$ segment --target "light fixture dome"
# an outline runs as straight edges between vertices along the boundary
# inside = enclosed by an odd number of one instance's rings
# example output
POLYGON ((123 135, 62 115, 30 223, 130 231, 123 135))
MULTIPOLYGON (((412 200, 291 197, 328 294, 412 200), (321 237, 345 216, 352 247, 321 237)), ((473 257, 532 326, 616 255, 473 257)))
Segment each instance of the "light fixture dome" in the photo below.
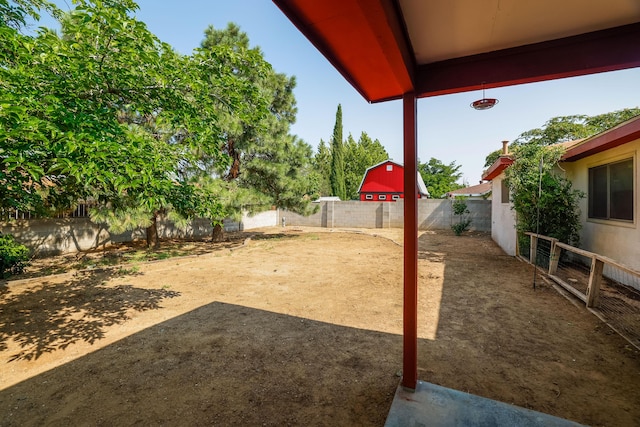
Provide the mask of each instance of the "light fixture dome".
POLYGON ((471 103, 470 106, 475 109, 478 110, 484 110, 489 109, 495 106, 498 102, 498 100, 494 98, 486 98, 485 95, 484 83, 483 81, 482 88, 483 92, 483 96, 482 99, 477 100, 471 103))
POLYGON ((484 110, 489 109, 495 106, 499 102, 497 99, 493 98, 483 98, 475 101, 470 104, 471 107, 477 110, 484 110))

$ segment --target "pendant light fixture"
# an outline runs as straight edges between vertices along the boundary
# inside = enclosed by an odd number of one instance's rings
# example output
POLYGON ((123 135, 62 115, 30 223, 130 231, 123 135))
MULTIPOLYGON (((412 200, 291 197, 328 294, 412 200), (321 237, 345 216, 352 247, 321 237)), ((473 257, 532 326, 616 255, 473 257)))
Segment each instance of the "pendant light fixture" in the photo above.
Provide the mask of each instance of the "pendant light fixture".
POLYGON ((495 106, 498 102, 498 100, 494 98, 486 98, 485 95, 484 82, 482 85, 483 96, 482 99, 477 100, 471 103, 470 106, 475 109, 478 110, 484 110, 489 109, 495 106))

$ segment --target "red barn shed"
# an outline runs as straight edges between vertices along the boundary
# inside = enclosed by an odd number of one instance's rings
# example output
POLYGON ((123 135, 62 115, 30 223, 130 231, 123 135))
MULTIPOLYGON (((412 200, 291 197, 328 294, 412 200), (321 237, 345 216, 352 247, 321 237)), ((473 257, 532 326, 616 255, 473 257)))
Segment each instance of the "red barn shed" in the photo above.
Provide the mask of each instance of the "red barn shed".
MULTIPOLYGON (((404 198, 403 188, 404 182, 404 168, 402 164, 389 160, 387 160, 371 167, 366 170, 361 184, 358 191, 359 192, 361 201, 394 201, 404 198)), ((418 186, 418 198, 429 197, 429 193, 419 172, 417 172, 418 186)))

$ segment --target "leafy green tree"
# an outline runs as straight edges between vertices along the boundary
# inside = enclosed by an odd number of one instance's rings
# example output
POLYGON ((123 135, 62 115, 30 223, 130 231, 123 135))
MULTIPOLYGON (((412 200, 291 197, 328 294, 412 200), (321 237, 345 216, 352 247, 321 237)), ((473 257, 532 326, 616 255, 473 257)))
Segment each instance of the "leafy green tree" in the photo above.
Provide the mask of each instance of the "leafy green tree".
MULTIPOLYGON (((516 138, 510 146, 510 149, 522 144, 550 145, 590 137, 613 127, 640 114, 640 108, 629 108, 594 116, 580 115, 561 116, 550 119, 540 128, 534 129, 524 132, 516 138)), ((489 167, 498 159, 501 154, 501 149, 494 151, 487 155, 484 166, 485 168, 489 167)))
POLYGON ((0 148, 0 198, 3 206, 40 211, 70 206, 82 198, 91 198, 99 203, 95 218, 104 218, 113 226, 135 227, 135 219, 158 239, 154 227, 159 214, 169 211, 186 215, 197 211, 199 202, 188 172, 200 166, 202 158, 226 161, 219 144, 223 136, 218 120, 221 110, 247 121, 266 114, 266 104, 256 85, 241 76, 244 69, 262 70, 267 68, 262 58, 249 52, 236 52, 224 47, 214 50, 196 50, 192 56, 182 56, 160 41, 132 16, 138 5, 129 0, 78 1, 70 14, 53 13, 61 19, 62 35, 43 28, 31 36, 21 34, 17 28, 22 21, 10 13, 22 13, 21 5, 26 4, 36 9, 45 1, 16 1, 11 9, 5 1, 0 9, 5 24, 0 29, 0 148))
POLYGON ((345 173, 344 160, 343 135, 342 116, 342 111, 341 104, 339 104, 336 113, 336 117, 331 144, 331 161, 330 180, 332 195, 339 197, 342 201, 347 199, 344 171, 345 173))
MULTIPOLYGON (((221 103, 219 107, 220 125, 224 135, 219 149, 231 160, 227 163, 202 158, 201 164, 211 164, 204 170, 224 180, 227 184, 220 183, 217 187, 223 207, 220 217, 212 217, 214 224, 214 240, 221 240, 223 236, 221 221, 224 216, 237 216, 241 210, 253 211, 275 206, 304 214, 311 210, 309 194, 312 186, 311 168, 312 152, 311 147, 295 136, 290 135, 290 127, 294 123, 297 110, 293 89, 296 83, 295 78, 276 72, 269 66, 264 70, 248 67, 237 71, 235 75, 252 83, 257 87, 268 112, 259 118, 251 117, 249 121, 245 117, 227 113, 227 106, 221 103), (227 190, 231 194, 223 195, 227 190)), ((247 53, 263 61, 262 51, 257 47, 250 47, 248 37, 237 25, 230 23, 225 30, 217 30, 211 26, 207 28, 201 50, 205 52, 222 47, 242 55, 247 53)))
POLYGON ((558 172, 556 165, 564 151, 561 147, 549 147, 531 143, 516 146, 513 153, 514 162, 505 172, 513 206, 517 216, 517 231, 522 232, 535 232, 556 238, 563 242, 576 245, 579 240, 579 233, 580 227, 578 201, 585 195, 578 190, 573 189, 571 182, 558 172))
POLYGON ((366 169, 372 166, 388 159, 389 156, 384 147, 377 139, 374 141, 363 131, 357 143, 350 134, 344 146, 344 175, 347 194, 347 199, 356 200, 359 198, 358 189, 362 181, 366 169))
POLYGON ((576 115, 555 117, 546 122, 542 128, 534 129, 524 132, 514 141, 513 146, 526 144, 545 145, 552 145, 557 143, 576 140, 589 137, 611 128, 620 123, 636 116, 640 115, 640 108, 630 108, 602 114, 594 116, 580 115, 576 115))
POLYGON ((447 165, 435 158, 431 158, 427 163, 419 163, 418 167, 419 171, 432 198, 443 198, 446 193, 464 187, 456 182, 462 177, 462 173, 458 171, 462 165, 456 165, 454 161, 447 165))

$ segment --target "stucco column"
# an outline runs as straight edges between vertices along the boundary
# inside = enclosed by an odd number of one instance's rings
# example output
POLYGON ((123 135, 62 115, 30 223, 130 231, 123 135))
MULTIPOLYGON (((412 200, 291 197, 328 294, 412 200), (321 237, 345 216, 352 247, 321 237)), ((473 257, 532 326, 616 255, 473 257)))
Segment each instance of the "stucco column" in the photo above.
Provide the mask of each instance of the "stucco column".
POLYGON ((417 187, 417 103, 415 93, 408 93, 403 95, 403 120, 404 140, 403 144, 404 156, 404 276, 403 281, 404 287, 403 326, 403 369, 402 386, 406 389, 415 390, 417 383, 417 257, 418 242, 417 187))

